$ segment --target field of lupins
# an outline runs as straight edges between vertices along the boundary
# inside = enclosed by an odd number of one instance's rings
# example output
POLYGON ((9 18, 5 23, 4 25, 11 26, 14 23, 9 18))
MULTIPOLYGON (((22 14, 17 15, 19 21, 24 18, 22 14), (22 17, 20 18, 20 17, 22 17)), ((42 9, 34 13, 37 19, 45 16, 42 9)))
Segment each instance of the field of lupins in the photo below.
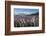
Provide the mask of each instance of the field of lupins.
POLYGON ((35 15, 31 16, 14 16, 14 26, 17 27, 35 27, 39 26, 39 16, 38 15, 35 15))

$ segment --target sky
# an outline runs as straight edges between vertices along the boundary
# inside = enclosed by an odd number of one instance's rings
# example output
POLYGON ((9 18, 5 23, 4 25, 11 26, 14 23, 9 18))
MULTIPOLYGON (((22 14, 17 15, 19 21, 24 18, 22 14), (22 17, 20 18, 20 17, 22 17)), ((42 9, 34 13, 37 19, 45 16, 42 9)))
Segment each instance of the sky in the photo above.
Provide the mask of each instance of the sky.
POLYGON ((14 15, 25 14, 25 15, 30 14, 36 13, 39 12, 39 9, 31 9, 19 8, 14 8, 14 15))

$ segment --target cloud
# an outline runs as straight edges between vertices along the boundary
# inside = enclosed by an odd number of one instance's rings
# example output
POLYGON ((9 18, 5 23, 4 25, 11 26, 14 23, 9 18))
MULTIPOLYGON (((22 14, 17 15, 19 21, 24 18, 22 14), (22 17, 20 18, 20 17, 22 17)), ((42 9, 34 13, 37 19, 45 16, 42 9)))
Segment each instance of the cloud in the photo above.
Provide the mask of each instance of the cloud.
POLYGON ((14 9, 14 13, 15 15, 22 14, 30 14, 34 13, 39 12, 39 9, 28 9, 20 8, 16 8, 14 9))

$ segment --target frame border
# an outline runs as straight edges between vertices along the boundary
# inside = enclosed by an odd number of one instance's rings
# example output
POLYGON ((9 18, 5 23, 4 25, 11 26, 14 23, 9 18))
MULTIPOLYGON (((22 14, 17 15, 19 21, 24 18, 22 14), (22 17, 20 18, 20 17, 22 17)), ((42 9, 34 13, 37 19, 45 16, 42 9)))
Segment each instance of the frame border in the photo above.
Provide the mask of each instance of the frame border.
POLYGON ((12 35, 25 34, 31 34, 40 33, 44 33, 45 31, 45 4, 44 3, 40 3, 30 2, 26 2, 14 1, 5 1, 5 35, 12 35), (33 31, 29 30, 30 31, 22 31, 16 32, 18 31, 14 32, 11 32, 10 29, 10 20, 11 16, 10 5, 16 5, 14 4, 18 5, 22 5, 35 6, 42 6, 42 30, 37 30, 33 31))

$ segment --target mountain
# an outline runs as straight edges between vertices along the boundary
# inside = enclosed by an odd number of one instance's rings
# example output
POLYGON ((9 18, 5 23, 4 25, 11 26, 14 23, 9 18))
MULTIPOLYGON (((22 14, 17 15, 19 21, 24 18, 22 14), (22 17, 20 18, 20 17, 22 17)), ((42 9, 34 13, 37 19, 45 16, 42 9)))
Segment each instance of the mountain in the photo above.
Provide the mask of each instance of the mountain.
POLYGON ((16 15, 17 16, 28 16, 35 15, 39 15, 38 11, 37 13, 29 14, 22 14, 24 13, 16 15))
POLYGON ((39 13, 33 13, 35 14, 30 14, 33 15, 39 15, 39 13))
POLYGON ((38 11, 37 13, 35 13, 27 15, 27 16, 38 15, 39 15, 38 11))

